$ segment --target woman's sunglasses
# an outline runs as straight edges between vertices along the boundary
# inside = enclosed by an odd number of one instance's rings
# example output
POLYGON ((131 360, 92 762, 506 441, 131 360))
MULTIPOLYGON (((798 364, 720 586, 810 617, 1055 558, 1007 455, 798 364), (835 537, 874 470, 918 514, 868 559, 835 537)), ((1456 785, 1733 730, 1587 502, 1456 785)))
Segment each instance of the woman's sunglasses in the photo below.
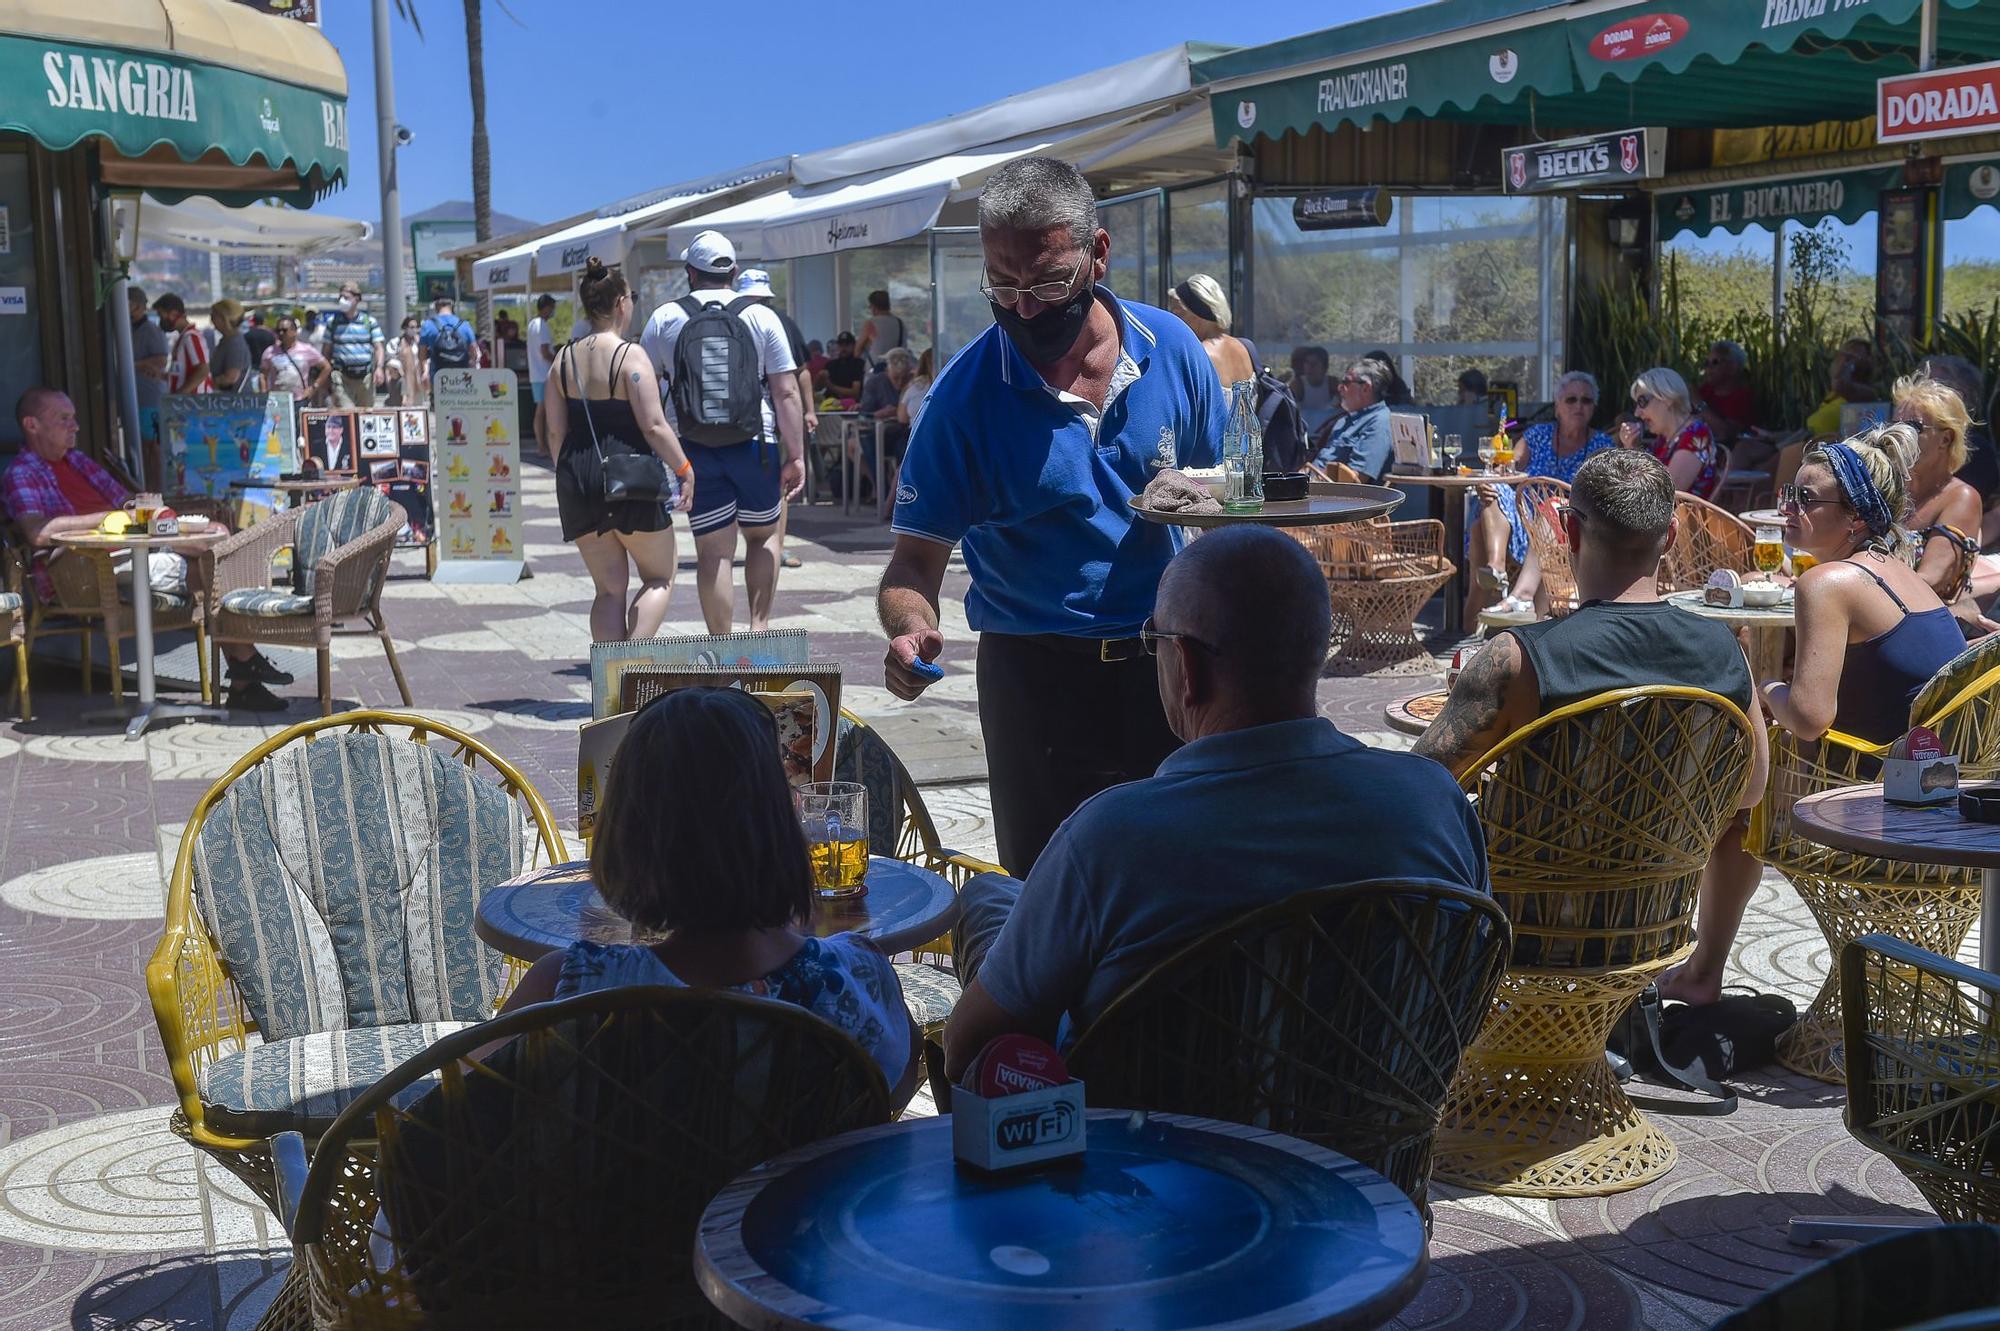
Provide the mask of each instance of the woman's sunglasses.
POLYGON ((1797 484, 1789 484, 1779 487, 1776 504, 1780 512, 1790 515, 1802 515, 1808 507, 1820 505, 1839 505, 1843 500, 1836 498, 1821 498, 1813 496, 1810 491, 1797 484))

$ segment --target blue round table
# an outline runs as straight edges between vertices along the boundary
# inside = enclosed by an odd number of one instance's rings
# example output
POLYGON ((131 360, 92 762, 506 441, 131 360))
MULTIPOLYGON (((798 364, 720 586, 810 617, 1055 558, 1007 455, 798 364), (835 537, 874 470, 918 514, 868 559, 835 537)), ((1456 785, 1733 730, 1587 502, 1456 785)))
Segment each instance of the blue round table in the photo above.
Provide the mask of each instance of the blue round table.
POLYGON ((1103 1328, 1357 1328, 1381 1325, 1413 1297, 1427 1270, 1426 1239, 1419 1211, 1393 1183, 1345 1156, 1261 1129, 1178 1115, 1090 1111, 1083 1156, 1018 1174, 987 1175, 955 1163, 949 1119, 910 1120, 838 1136, 770 1161, 735 1180, 706 1208, 696 1241, 696 1275, 707 1298, 741 1326, 887 1331, 929 1327, 965 1331, 1099 1331, 1103 1328))
MULTIPOLYGON (((591 881, 588 861, 576 861, 535 870, 483 891, 475 919, 476 936, 507 955, 531 961, 581 940, 610 945, 658 941, 610 910, 591 881)), ((900 860, 871 856, 862 895, 836 899, 816 898, 805 931, 821 938, 848 931, 862 935, 890 956, 923 945, 949 930, 957 918, 958 896, 949 881, 934 872, 900 860)))

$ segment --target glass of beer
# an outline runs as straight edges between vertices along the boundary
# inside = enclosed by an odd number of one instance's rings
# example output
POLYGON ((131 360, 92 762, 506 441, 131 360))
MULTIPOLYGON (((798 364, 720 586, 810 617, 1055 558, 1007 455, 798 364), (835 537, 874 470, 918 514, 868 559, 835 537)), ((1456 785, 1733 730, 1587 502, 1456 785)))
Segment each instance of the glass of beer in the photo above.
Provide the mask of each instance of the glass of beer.
POLYGON ((1767 574, 1775 573, 1783 567, 1786 556, 1782 529, 1772 525, 1760 525, 1755 529, 1754 561, 1758 569, 1767 574))
POLYGON ((867 790, 862 784, 850 782, 812 782, 799 787, 798 798, 801 823, 808 845, 814 891, 820 898, 845 898, 864 892, 869 853, 867 830, 867 790))
POLYGON ((164 505, 164 500, 159 494, 147 492, 135 495, 128 501, 126 508, 135 526, 143 532, 148 530, 156 514, 164 505))

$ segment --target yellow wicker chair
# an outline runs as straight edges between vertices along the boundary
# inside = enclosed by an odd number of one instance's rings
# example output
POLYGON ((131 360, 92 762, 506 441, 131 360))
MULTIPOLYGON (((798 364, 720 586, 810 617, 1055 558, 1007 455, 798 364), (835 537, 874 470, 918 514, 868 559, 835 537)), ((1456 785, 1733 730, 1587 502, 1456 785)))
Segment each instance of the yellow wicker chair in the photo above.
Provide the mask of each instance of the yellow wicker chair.
POLYGON ((1847 943, 1840 954, 1846 1048, 1857 1052, 1846 1060, 1849 1133, 1888 1158, 1905 1174, 1946 1222, 2000 1222, 2000 977, 1881 933, 1847 943))
MULTIPOLYGON (((1850 854, 1825 847, 1795 829, 1790 810, 1799 799, 1822 790, 1874 780, 1886 747, 1831 730, 1818 741, 1802 741, 1776 726, 1771 730, 1769 786, 1751 821, 1745 848, 1789 879, 1824 932, 1834 957, 1851 940, 1878 931, 1946 956, 1955 956, 1980 910, 1979 871, 1850 854)), ((1911 708, 1912 721, 1937 731, 1947 752, 1959 754, 1963 778, 1984 779, 2000 774, 2000 634, 1971 645, 1928 682, 1911 708)), ((1841 1055, 1841 990, 1838 964, 1834 964, 1814 1001, 1777 1043, 1778 1060, 1790 1070, 1836 1084, 1846 1077, 1841 1055)))
POLYGON ((1339 1151, 1382 1173, 1414 1199, 1426 1215, 1432 1144, 1441 1106, 1464 1051, 1484 1021, 1505 967, 1511 934, 1504 914, 1489 897, 1440 883, 1386 880, 1327 887, 1249 912, 1219 925, 1150 968, 1078 1036, 1067 1063, 1086 1084, 1091 1104, 1186 1113, 1268 1128, 1339 1151))
POLYGON ((323 1327, 500 1331, 560 1327, 727 1327, 695 1286, 690 1257, 704 1207, 733 1177, 779 1154, 831 1135, 888 1122, 889 1100, 881 1071, 856 1043, 834 1026, 791 1004, 720 991, 627 986, 528 1007, 449 1037, 395 1069, 348 1107, 323 1136, 307 1170, 302 1140, 284 1139, 279 1152, 285 1218, 308 1281, 313 1321, 323 1327))
POLYGON ((1328 665, 1337 673, 1393 674, 1432 673, 1436 667, 1415 629, 1416 615, 1457 570, 1444 551, 1444 524, 1434 519, 1393 522, 1381 520, 1338 526, 1288 529, 1313 554, 1327 581, 1333 617, 1335 648, 1328 665))
MULTIPOLYGON (((198 802, 183 832, 169 881, 165 935, 146 966, 147 986, 179 1102, 172 1129, 222 1163, 269 1203, 274 1201, 268 1141, 278 1130, 248 1132, 216 1121, 227 1069, 239 1070, 247 1087, 254 1075, 244 1051, 275 1046, 276 1032, 260 1028, 252 1013, 284 1012, 280 1031, 415 1030, 389 1021, 388 1005, 374 1023, 341 1008, 348 990, 365 991, 374 975, 351 963, 337 976, 328 973, 345 955, 326 925, 304 927, 269 945, 273 969, 252 975, 233 974, 225 956, 262 950, 247 940, 219 942, 215 930, 218 876, 250 873, 252 864, 307 865, 315 874, 368 857, 395 876, 391 889, 433 905, 449 885, 476 891, 486 886, 471 824, 422 827, 422 821, 446 812, 431 802, 452 794, 438 780, 462 763, 479 789, 459 791, 486 831, 494 883, 535 865, 564 860, 563 842, 547 803, 519 771, 479 740, 413 714, 357 711, 294 725, 246 753, 198 802), (334 780, 337 763, 355 777, 353 815, 331 787, 279 793, 299 822, 255 833, 258 796, 322 745, 330 752, 307 772, 315 782, 334 780), (396 817, 374 820, 388 796, 360 785, 401 761, 415 780, 395 782, 396 817), (302 964, 298 952, 316 947, 323 953, 317 964, 302 964), (438 754, 439 762, 415 762, 423 754, 438 754)), ((485 975, 477 1000, 451 1001, 453 1013, 428 1015, 419 1024, 439 1029, 489 1013, 524 970, 472 940, 470 911, 440 913, 428 933, 438 946, 471 946, 485 975)), ((387 1038, 365 1055, 385 1070, 412 1051, 409 1038, 387 1038)), ((342 1088, 304 1087, 321 1127, 342 1101, 342 1088)), ((303 900, 312 890, 303 871, 284 886, 303 900)), ((237 1113, 241 1122, 282 1120, 283 1111, 237 1113)), ((350 1075, 365 1075, 364 1057, 342 1050, 350 1075)), ((386 952, 391 943, 375 938, 376 951, 386 952)))
POLYGON ((10 691, 18 702, 17 714, 20 720, 27 721, 31 715, 30 671, 25 630, 26 601, 23 588, 23 570, 11 547, 0 543, 0 644, 13 648, 14 663, 10 691))
POLYGON ((1682 491, 1675 496, 1676 540, 1660 563, 1660 589, 1663 593, 1704 587, 1710 575, 1721 568, 1744 574, 1754 569, 1755 531, 1728 510, 1682 491))
POLYGON ((1633 1188, 1665 1174, 1676 1160, 1675 1147, 1627 1098, 1604 1058, 1606 1038, 1617 1018, 1650 981, 1691 952, 1692 918, 1700 876, 1713 844, 1740 805, 1751 765, 1752 735, 1744 713, 1718 695, 1691 688, 1657 686, 1613 691, 1554 711, 1511 735, 1467 772, 1463 784, 1477 796, 1495 898, 1513 922, 1514 952, 1492 1014, 1468 1053, 1445 1108, 1434 1160, 1436 1178, 1486 1191, 1538 1196, 1596 1196, 1633 1188))

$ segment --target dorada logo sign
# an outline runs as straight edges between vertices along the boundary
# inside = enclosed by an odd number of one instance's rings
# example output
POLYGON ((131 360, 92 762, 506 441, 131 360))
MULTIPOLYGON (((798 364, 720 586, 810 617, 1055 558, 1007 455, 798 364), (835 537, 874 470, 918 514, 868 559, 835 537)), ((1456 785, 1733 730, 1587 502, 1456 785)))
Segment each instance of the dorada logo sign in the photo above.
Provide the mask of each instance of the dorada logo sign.
POLYGON ((1508 153, 1508 170, 1510 182, 1516 190, 1524 189, 1528 183, 1527 160, 1525 152, 1516 151, 1508 153))
POLYGON ((1236 115, 1237 122, 1240 128, 1247 130, 1251 129, 1256 121, 1258 112, 1256 102, 1249 100, 1241 100, 1238 105, 1236 115))
POLYGON ((2000 196, 2000 170, 1990 164, 1982 164, 1971 171, 1968 177, 1968 188, 1973 197, 1983 201, 1990 201, 2000 196))
POLYGON ((1519 55, 1513 50, 1506 47, 1489 55, 1489 73, 1494 82, 1501 85, 1510 84, 1519 72, 1519 55))
POLYGON ((262 99, 259 118, 259 123, 266 133, 275 135, 281 131, 281 124, 270 98, 266 97, 262 99))
POLYGON ((1619 61, 1647 58, 1667 49, 1686 37, 1690 29, 1689 21, 1677 14, 1639 15, 1601 31, 1590 43, 1589 52, 1594 58, 1605 61, 1619 61))
POLYGON ((1015 1151, 1060 1144, 1073 1138, 1078 1128, 1079 1116, 1069 1103, 1057 1103, 1032 1112, 1014 1115, 1001 1119, 994 1127, 994 1143, 1001 1151, 1015 1151))

